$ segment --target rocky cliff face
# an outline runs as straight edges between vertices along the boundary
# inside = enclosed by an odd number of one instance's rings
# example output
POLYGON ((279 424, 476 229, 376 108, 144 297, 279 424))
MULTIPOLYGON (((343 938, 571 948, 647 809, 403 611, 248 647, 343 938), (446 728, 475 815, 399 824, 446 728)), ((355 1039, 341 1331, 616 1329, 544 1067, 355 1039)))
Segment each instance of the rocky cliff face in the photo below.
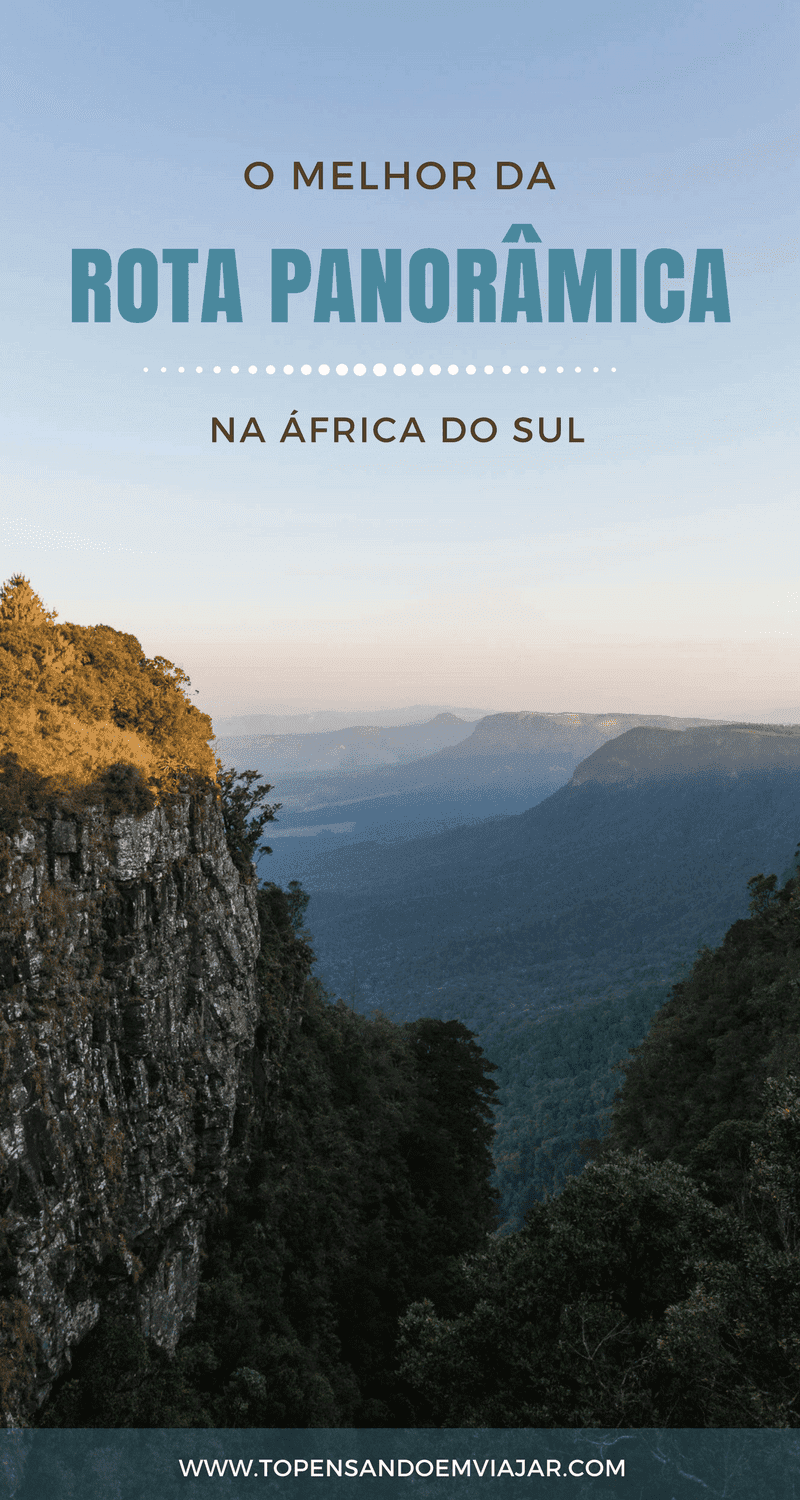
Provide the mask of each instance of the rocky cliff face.
POLYGON ((6 1422, 26 1421, 68 1363, 71 1349, 110 1303, 134 1309, 143 1332, 170 1349, 195 1305, 205 1218, 225 1186, 251 1080, 257 1013, 255 970, 259 939, 254 887, 241 878, 228 853, 220 808, 211 793, 181 796, 140 816, 111 816, 100 807, 33 820, 0 840, 0 1284, 0 1397, 6 1422))

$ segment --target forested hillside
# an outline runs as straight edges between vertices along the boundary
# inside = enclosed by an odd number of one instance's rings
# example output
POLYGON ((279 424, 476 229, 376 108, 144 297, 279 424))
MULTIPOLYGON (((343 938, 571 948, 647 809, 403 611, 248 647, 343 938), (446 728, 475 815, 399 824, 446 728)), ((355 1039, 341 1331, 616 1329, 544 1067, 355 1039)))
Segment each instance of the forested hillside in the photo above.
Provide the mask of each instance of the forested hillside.
POLYGON ((800 1024, 800 882, 794 878, 778 891, 774 878, 757 877, 751 884, 753 916, 734 925, 718 950, 705 952, 655 1021, 628 1069, 602 1153, 551 1202, 534 1204, 521 1231, 494 1242, 462 1265, 462 1306, 456 1317, 441 1314, 429 1301, 412 1308, 403 1320, 403 1371, 415 1390, 422 1419, 443 1426, 797 1427, 800 1423, 800 1091, 798 1035, 800 1024))
MULTIPOLYGON (((742 892, 755 865, 783 869, 791 859, 800 785, 800 732, 750 734, 730 728, 722 745, 715 745, 716 764, 708 764, 705 742, 700 766, 640 763, 650 751, 646 731, 633 731, 584 761, 569 784, 526 813, 387 847, 371 845, 317 862, 309 920, 325 977, 362 1004, 388 1004, 396 1015, 422 1000, 439 1008, 457 996, 462 1016, 482 1003, 525 1003, 527 990, 558 1000, 566 991, 590 993, 598 976, 638 978, 641 964, 658 973, 692 957, 701 942, 717 941, 741 907, 742 892), (774 752, 770 759, 735 758, 740 743, 774 752), (630 765, 618 775, 619 748, 629 742, 630 765)), ((686 736, 662 730, 676 758, 686 736)))

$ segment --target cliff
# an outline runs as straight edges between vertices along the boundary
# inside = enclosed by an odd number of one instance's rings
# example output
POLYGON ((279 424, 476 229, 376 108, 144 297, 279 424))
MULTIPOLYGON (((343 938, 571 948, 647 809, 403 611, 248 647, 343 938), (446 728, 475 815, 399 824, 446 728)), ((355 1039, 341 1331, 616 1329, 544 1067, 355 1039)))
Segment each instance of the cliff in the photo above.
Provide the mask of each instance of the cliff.
POLYGON ((446 1284, 451 1257, 479 1249, 494 1221, 488 1066, 463 1026, 430 1022, 402 1030, 331 1004, 311 973, 314 957, 302 920, 307 898, 298 885, 257 887, 253 858, 275 812, 256 770, 226 770, 214 756, 211 721, 192 704, 183 670, 109 626, 60 623, 19 573, 0 588, 0 1404, 5 1422, 55 1426, 315 1426, 408 1423, 411 1412, 393 1368, 397 1319, 407 1302, 446 1284))
POLYGON ((241 877, 229 854, 220 802, 211 789, 175 795, 140 815, 113 816, 106 804, 24 818, 0 837, 3 928, 0 945, 0 1396, 7 1424, 27 1421, 70 1360, 70 1351, 109 1307, 134 1314, 142 1333, 171 1351, 196 1302, 205 1218, 223 1193, 252 1085, 257 1011, 255 971, 259 940, 255 885, 241 877))
POLYGON ((576 768, 569 786, 576 787, 588 782, 607 783, 634 783, 706 776, 722 780, 766 772, 785 770, 795 773, 800 765, 800 726, 731 724, 725 725, 690 727, 678 733, 674 727, 634 727, 600 747, 576 768))

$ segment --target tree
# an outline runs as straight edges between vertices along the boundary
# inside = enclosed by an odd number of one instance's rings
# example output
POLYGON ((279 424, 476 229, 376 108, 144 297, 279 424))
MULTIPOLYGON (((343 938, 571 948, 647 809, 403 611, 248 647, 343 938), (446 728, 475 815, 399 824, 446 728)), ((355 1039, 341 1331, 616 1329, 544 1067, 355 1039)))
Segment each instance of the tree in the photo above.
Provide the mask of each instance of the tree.
POLYGON ((492 1102, 498 1089, 490 1075, 496 1066, 488 1061, 469 1030, 461 1022, 424 1018, 405 1026, 416 1077, 416 1106, 405 1137, 404 1152, 417 1196, 424 1207, 427 1237, 419 1252, 430 1267, 439 1264, 447 1280, 438 1287, 438 1297, 448 1296, 449 1258, 478 1248, 496 1225, 497 1191, 491 1186, 493 1125, 492 1102))
POLYGON ((717 949, 701 951, 689 976, 675 986, 672 997, 655 1016, 647 1036, 623 1064, 625 1078, 614 1105, 607 1143, 608 1149, 644 1147, 652 1157, 696 1164, 711 1187, 714 1174, 722 1174, 716 1187, 721 1201, 741 1187, 749 1146, 763 1110, 763 1098, 767 1077, 780 1078, 800 1066, 800 881, 793 876, 777 891, 775 877, 759 875, 750 882, 751 917, 734 923, 717 949))
POLYGON ((733 1233, 723 1213, 710 1204, 680 1166, 652 1163, 642 1154, 618 1155, 570 1180, 559 1198, 532 1208, 522 1229, 463 1264, 464 1311, 450 1320, 439 1317, 430 1302, 412 1307, 401 1323, 401 1368, 436 1426, 562 1427, 607 1424, 629 1426, 668 1425, 676 1393, 664 1371, 653 1365, 659 1325, 668 1307, 689 1295, 695 1283, 694 1262, 703 1251, 721 1256, 730 1246, 733 1233))
POLYGON ((258 854, 268 854, 272 852, 268 846, 258 844, 264 829, 281 807, 281 803, 267 804, 265 800, 272 788, 253 770, 238 771, 233 768, 224 768, 218 759, 217 764, 217 781, 229 851, 240 872, 254 878, 253 863, 258 854))

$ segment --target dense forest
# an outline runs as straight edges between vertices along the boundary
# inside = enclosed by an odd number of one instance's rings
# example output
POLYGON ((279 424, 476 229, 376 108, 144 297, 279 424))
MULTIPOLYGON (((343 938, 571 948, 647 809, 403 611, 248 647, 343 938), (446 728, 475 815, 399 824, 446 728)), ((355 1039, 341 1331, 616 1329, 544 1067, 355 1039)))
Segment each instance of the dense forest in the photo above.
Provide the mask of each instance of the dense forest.
POLYGON ((605 1140, 586 1147, 596 1157, 551 1201, 533 1205, 520 1232, 495 1241, 462 1265, 463 1308, 454 1319, 421 1302, 403 1319, 402 1369, 431 1423, 448 1426, 797 1426, 800 1365, 800 1063, 800 881, 794 876, 780 890, 775 876, 751 879, 751 916, 733 925, 719 948, 702 953, 629 1059, 605 1140))
MULTIPOLYGON (((583 1144, 590 1161, 554 1198, 533 1204, 520 1231, 493 1237, 489 1161, 490 1070, 462 1024, 425 1020, 398 1026, 330 1003, 312 978, 307 979, 304 1024, 287 1048, 281 1117, 270 1126, 211 1233, 198 1315, 173 1360, 113 1319, 92 1332, 41 1417, 42 1425, 586 1427, 795 1427, 800 1366, 800 1044, 800 881, 751 880, 751 916, 732 927, 719 948, 703 952, 629 1059, 605 1138, 583 1144)), ((302 925, 303 893, 266 886, 260 894, 266 964, 310 974, 311 953, 302 925)))

